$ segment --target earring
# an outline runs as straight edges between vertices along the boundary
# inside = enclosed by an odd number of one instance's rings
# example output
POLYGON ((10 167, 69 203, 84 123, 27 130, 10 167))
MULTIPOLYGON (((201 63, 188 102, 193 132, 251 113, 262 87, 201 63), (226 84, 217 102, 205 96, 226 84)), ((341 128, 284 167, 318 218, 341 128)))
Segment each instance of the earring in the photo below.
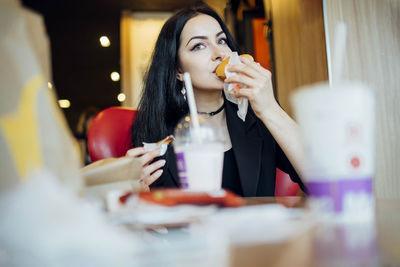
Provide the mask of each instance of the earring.
POLYGON ((184 85, 183 84, 181 91, 182 94, 185 100, 186 100, 186 89, 184 85))

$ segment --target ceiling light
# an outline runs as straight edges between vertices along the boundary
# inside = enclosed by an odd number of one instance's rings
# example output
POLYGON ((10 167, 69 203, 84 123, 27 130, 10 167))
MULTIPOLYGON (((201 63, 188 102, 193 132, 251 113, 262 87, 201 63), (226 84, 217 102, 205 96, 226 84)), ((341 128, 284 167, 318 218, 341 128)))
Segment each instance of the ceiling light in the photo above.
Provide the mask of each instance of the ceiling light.
POLYGON ((70 106, 71 105, 69 100, 67 99, 60 99, 59 101, 58 99, 59 106, 62 108, 69 108, 70 106))
POLYGON ((120 80, 120 76, 118 72, 112 72, 111 75, 110 74, 112 80, 116 82, 120 80))
POLYGON ((111 43, 110 42, 109 38, 106 36, 101 36, 99 40, 100 40, 100 43, 102 47, 109 47, 111 43))
POLYGON ((126 95, 123 93, 119 93, 121 94, 118 94, 117 98, 119 102, 124 102, 126 98, 126 95))

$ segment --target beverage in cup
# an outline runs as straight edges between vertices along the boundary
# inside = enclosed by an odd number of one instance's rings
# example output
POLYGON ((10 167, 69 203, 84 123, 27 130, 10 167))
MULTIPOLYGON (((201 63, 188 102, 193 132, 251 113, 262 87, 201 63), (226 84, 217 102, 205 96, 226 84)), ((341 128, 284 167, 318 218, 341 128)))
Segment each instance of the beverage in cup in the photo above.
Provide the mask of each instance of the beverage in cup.
POLYGON ((177 124, 174 135, 175 137, 174 148, 176 155, 178 171, 182 188, 190 191, 217 192, 221 189, 222 181, 223 157, 224 157, 223 144, 217 130, 205 123, 205 120, 200 120, 200 127, 193 128, 190 121, 190 117, 186 117, 177 124))
POLYGON ((375 147, 374 130, 375 115, 373 94, 368 88, 358 82, 343 82, 332 88, 325 83, 302 88, 294 93, 291 99, 296 119, 300 127, 303 137, 306 161, 305 172, 303 179, 309 191, 311 199, 310 204, 325 212, 358 218, 371 218, 374 210, 373 192, 374 162, 374 151, 375 147))

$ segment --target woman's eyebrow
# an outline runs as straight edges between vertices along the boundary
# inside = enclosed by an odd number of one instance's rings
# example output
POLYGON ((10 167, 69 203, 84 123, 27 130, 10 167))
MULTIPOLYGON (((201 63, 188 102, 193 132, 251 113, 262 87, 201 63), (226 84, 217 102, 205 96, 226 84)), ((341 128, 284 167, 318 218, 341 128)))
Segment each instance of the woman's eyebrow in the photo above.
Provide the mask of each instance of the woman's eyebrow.
MULTIPOLYGON (((186 45, 187 46, 191 40, 196 39, 200 39, 205 40, 209 38, 206 36, 194 36, 192 37, 188 40, 188 41, 186 45)), ((224 34, 224 31, 221 31, 217 33, 216 36, 217 37, 222 34, 224 34)))
POLYGON ((217 37, 222 34, 224 34, 224 31, 220 31, 220 32, 216 34, 216 38, 217 37))
POLYGON ((190 38, 186 45, 187 46, 191 40, 196 39, 200 39, 205 40, 203 39, 208 39, 208 37, 204 36, 192 36, 194 37, 190 38))

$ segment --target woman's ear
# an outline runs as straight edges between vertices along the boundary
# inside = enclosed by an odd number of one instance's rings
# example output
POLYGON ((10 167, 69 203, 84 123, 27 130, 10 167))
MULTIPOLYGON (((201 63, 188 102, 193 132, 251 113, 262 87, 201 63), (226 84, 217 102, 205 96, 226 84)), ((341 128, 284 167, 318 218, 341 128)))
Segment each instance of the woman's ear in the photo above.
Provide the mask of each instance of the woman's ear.
POLYGON ((176 77, 179 81, 183 82, 184 78, 183 80, 183 73, 181 69, 179 67, 176 71, 176 77))

